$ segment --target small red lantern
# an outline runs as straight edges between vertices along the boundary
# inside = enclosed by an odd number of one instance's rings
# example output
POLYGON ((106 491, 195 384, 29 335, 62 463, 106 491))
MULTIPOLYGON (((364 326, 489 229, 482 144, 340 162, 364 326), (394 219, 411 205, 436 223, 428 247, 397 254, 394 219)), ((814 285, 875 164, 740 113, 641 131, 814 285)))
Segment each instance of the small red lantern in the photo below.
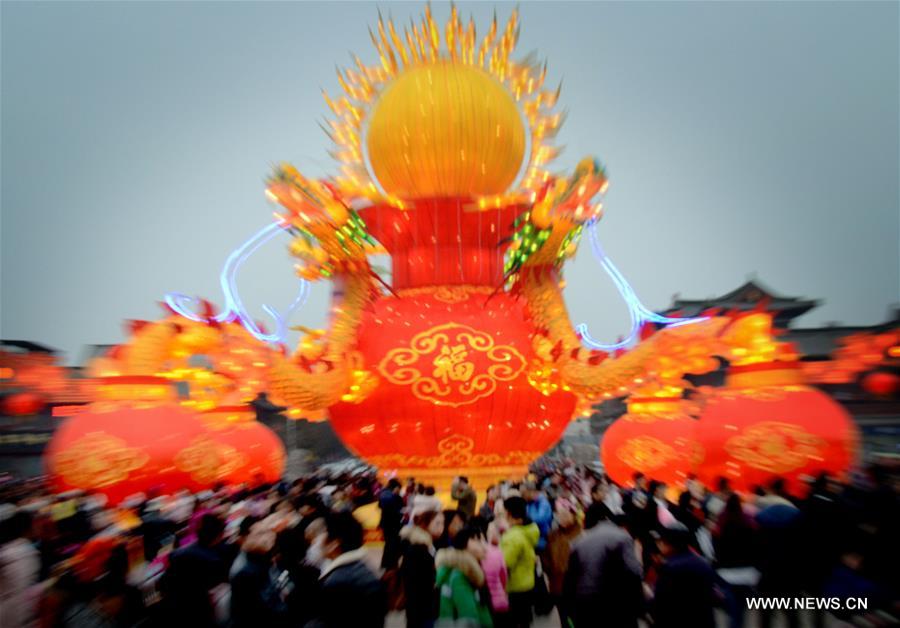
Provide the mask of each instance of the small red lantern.
POLYGON ((45 401, 40 395, 30 392, 22 392, 9 395, 3 399, 2 410, 3 414, 10 416, 27 416, 36 414, 42 410, 45 405, 45 401))
POLYGON ((59 492, 76 489, 104 493, 113 504, 135 493, 154 491, 169 493, 182 489, 199 490, 209 486, 185 452, 209 442, 206 428, 198 418, 166 399, 124 401, 119 392, 149 387, 155 391, 169 385, 164 379, 150 377, 107 378, 103 383, 108 397, 117 400, 94 402, 89 410, 67 419, 55 433, 45 453, 45 462, 53 483, 59 492))
POLYGON ((881 397, 891 397, 895 395, 900 387, 900 376, 894 373, 883 371, 874 371, 864 376, 861 382, 862 388, 869 393, 881 397))
POLYGON ((820 391, 805 385, 797 363, 767 362, 734 367, 729 371, 727 387, 713 392, 708 399, 697 426, 697 438, 706 454, 698 469, 698 476, 708 486, 713 486, 719 477, 727 478, 737 490, 750 490, 757 485, 764 485, 777 477, 785 478, 790 492, 799 495, 805 494, 804 478, 824 472, 837 476, 843 475, 856 461, 859 438, 855 424, 842 406, 820 391))
POLYGON ((670 486, 683 486, 688 476, 703 456, 703 451, 695 437, 696 420, 690 417, 684 407, 685 402, 679 397, 652 397, 648 398, 633 398, 628 401, 628 413, 616 420, 606 431, 601 442, 601 455, 606 474, 619 485, 630 485, 635 472, 642 472, 647 478, 663 482, 670 486))

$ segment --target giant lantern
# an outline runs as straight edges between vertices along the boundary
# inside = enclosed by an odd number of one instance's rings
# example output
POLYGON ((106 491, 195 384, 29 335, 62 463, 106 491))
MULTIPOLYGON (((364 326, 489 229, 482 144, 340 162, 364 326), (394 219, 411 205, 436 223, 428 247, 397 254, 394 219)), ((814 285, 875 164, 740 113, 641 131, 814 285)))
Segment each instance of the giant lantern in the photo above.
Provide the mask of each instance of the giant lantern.
POLYGON ((717 322, 662 318, 646 310, 593 240, 595 254, 628 302, 634 323, 631 336, 647 321, 664 328, 633 348, 590 346, 590 337, 573 330, 562 295, 562 267, 575 252, 584 229, 593 236, 607 179, 603 167, 593 158, 582 159, 569 177, 550 173, 549 164, 560 150, 551 143, 563 120, 555 108, 560 90, 545 88, 546 66, 512 58, 518 34, 518 13, 514 12, 503 29, 494 21, 485 35, 477 37, 473 21, 463 24, 455 7, 443 28, 427 9, 422 20, 401 31, 381 19, 373 36, 379 59, 371 66, 354 56, 355 67, 338 73, 343 95, 325 100, 334 115, 327 128, 341 172, 333 178, 314 180, 283 163, 268 180, 267 197, 281 206, 276 219, 229 257, 223 271, 224 309, 217 315, 207 306, 198 314, 195 300, 174 292, 165 299, 176 316, 138 331, 120 353, 125 374, 162 372, 175 379, 191 376, 191 397, 204 389, 193 380, 221 382, 203 400, 217 406, 236 391, 267 390, 295 416, 318 416, 326 412, 337 434, 355 453, 379 467, 442 484, 462 472, 478 483, 518 474, 559 439, 579 403, 626 393, 641 382, 661 347, 689 347, 717 333, 717 322), (292 356, 284 348, 287 316, 265 306, 276 327, 268 333, 248 315, 237 293, 235 274, 252 251, 279 234, 288 234, 302 290, 290 308, 299 306, 308 281, 330 281, 334 300, 327 330, 308 330, 292 356), (185 368, 182 362, 205 346, 230 347, 228 369, 222 360, 205 369, 185 368), (277 346, 248 360, 250 346, 225 342, 238 323, 258 339, 277 346), (369 255, 390 255, 390 277, 370 266, 369 255), (259 374, 250 378, 241 358, 259 374))
POLYGON ((857 460, 859 439, 857 428, 843 407, 822 392, 807 385, 796 356, 788 345, 773 341, 771 333, 772 322, 770 314, 756 313, 740 318, 727 332, 734 359, 728 373, 725 387, 713 390, 709 395, 697 426, 696 437, 705 452, 697 471, 699 478, 711 487, 719 477, 727 478, 738 490, 751 490, 754 486, 767 484, 776 477, 785 478, 791 493, 804 495, 804 480, 823 472, 842 477, 857 460))
POLYGON ((480 483, 525 472, 527 465, 559 440, 581 397, 591 398, 632 386, 653 350, 648 346, 613 360, 604 352, 585 349, 570 324, 561 293, 561 267, 574 253, 584 226, 600 217, 599 195, 607 185, 604 169, 593 159, 582 160, 570 177, 553 176, 546 167, 559 150, 550 143, 563 119, 555 107, 559 90, 543 88, 546 67, 511 58, 519 30, 516 12, 502 31, 494 21, 485 37, 477 38, 473 22, 463 25, 455 8, 442 30, 427 7, 423 22, 400 35, 392 22, 379 22, 375 41, 381 62, 339 73, 344 96, 326 99, 335 116, 330 131, 342 172, 333 180, 313 182, 286 164, 269 181, 268 196, 285 208, 280 220, 296 236, 290 250, 299 259, 298 274, 307 280, 330 279, 336 286, 330 332, 317 340, 318 349, 281 362, 271 370, 272 392, 291 405, 311 409, 327 407, 334 429, 352 451, 381 468, 441 483, 462 472, 480 483), (367 254, 386 251, 391 259, 390 286, 368 266, 367 254))
POLYGON ((122 376, 106 378, 97 382, 97 399, 87 411, 66 419, 54 434, 45 452, 45 463, 53 485, 60 491, 75 489, 105 494, 114 504, 133 494, 151 492, 170 493, 184 488, 198 490, 211 486, 207 476, 215 469, 215 447, 198 417, 177 406, 171 384, 164 379, 151 376, 122 376))

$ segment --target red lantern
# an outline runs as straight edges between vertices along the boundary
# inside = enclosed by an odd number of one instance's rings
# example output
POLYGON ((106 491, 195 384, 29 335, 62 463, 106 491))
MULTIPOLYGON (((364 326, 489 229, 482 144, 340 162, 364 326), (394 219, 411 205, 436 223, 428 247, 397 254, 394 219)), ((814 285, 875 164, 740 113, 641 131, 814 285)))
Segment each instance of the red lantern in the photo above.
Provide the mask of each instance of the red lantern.
POLYGON ((864 390, 869 393, 881 397, 891 397, 895 395, 900 387, 900 376, 894 373, 883 371, 875 371, 864 376, 861 383, 864 390))
POLYGON ((785 478, 790 491, 799 495, 804 494, 803 478, 825 472, 841 477, 856 461, 859 438, 855 424, 843 408, 824 393, 804 384, 797 364, 770 362, 733 367, 728 374, 728 387, 712 392, 697 425, 697 438, 704 449, 705 456, 698 470, 698 477, 711 487, 720 476, 729 479, 735 488, 745 490, 768 483, 776 477, 785 478))
MULTIPOLYGON (((47 468, 57 491, 76 489, 104 493, 114 504, 135 493, 152 491, 171 493, 180 489, 199 490, 210 485, 190 462, 197 458, 189 453, 198 448, 211 448, 206 428, 196 416, 165 400, 152 401, 103 401, 92 404, 88 411, 67 419, 54 434, 45 454, 47 468)), ((132 388, 136 385, 154 385, 149 378, 122 377, 122 386, 132 388)), ((104 385, 115 389, 115 381, 111 377, 104 385)), ((165 380, 156 379, 155 386, 165 386, 165 380)))
POLYGON ((418 203, 407 212, 388 207, 368 208, 362 212, 372 233, 392 254, 393 284, 397 294, 380 297, 363 316, 357 336, 356 374, 359 393, 328 409, 334 429, 351 450, 378 467, 445 485, 457 473, 479 483, 526 472, 527 465, 558 441, 575 410, 576 396, 552 382, 552 365, 540 360, 532 347, 536 331, 525 302, 495 288, 502 283, 503 242, 520 207, 504 207, 490 213, 468 212, 464 200, 446 199, 418 203))
POLYGON ((207 450, 197 450, 197 467, 202 470, 207 469, 211 472, 207 480, 211 483, 218 482, 253 485, 278 482, 284 472, 286 457, 284 446, 276 434, 266 426, 256 421, 253 409, 248 406, 224 406, 200 415, 209 430, 209 438, 215 444, 216 467, 208 467, 201 461, 207 450))
POLYGON ((680 397, 654 397, 650 398, 631 398, 628 403, 628 413, 619 418, 606 430, 601 443, 601 456, 607 475, 614 481, 623 486, 631 484, 634 473, 641 472, 649 479, 661 481, 670 486, 683 486, 688 476, 703 456, 703 451, 695 437, 696 421, 685 412, 684 403, 680 397))
POLYGON ((27 416, 36 414, 44 408, 45 402, 41 396, 30 392, 13 393, 4 398, 2 408, 3 414, 10 416, 27 416))

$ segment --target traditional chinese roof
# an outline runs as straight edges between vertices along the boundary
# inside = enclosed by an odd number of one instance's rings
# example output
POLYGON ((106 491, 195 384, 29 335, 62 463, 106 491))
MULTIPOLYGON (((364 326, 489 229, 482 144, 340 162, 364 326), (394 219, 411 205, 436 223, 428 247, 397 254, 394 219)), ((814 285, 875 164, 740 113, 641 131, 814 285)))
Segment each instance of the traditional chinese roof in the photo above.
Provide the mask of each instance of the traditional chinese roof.
POLYGON ((696 300, 675 298, 671 307, 663 313, 667 315, 696 316, 712 308, 719 308, 724 311, 747 311, 763 306, 765 310, 775 314, 775 327, 787 327, 789 322, 821 304, 820 300, 784 296, 777 294, 753 278, 738 288, 718 297, 696 300))
POLYGON ((55 354, 59 352, 56 349, 43 345, 29 341, 0 339, 0 349, 8 351, 20 351, 32 353, 42 353, 55 354))

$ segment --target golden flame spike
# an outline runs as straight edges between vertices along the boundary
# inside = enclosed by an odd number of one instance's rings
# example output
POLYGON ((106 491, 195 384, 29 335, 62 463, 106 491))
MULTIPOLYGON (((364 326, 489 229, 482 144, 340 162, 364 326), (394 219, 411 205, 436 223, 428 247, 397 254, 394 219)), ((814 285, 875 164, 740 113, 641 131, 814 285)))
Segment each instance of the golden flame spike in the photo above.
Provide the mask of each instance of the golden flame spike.
POLYGON ((336 115, 340 115, 339 111, 337 108, 337 106, 331 98, 325 89, 322 89, 322 96, 330 110, 336 115))
POLYGON ((432 23, 429 28, 430 36, 429 41, 431 50, 430 55, 432 61, 436 61, 440 55, 440 40, 439 31, 436 24, 432 23))
POLYGON ((426 63, 428 61, 427 26, 423 21, 422 25, 414 25, 414 33, 419 46, 420 56, 422 63, 426 63))
MULTIPOLYGON (((452 15, 447 21, 445 25, 445 40, 450 57, 452 61, 457 62, 455 22, 452 15)), ((451 14, 456 10, 455 5, 451 4, 451 14)))
MULTIPOLYGON (((418 47, 413 34, 411 33, 409 29, 404 29, 404 33, 411 57, 414 64, 418 65, 421 61, 419 54, 418 47)), ((413 25, 413 31, 416 27, 413 25)))
POLYGON ((389 72, 389 63, 386 57, 385 52, 382 47, 378 39, 375 35, 371 28, 367 28, 372 42, 376 49, 379 54, 379 58, 382 66, 386 72, 389 72))
POLYGON ((486 58, 490 59, 489 55, 492 53, 493 42, 497 32, 497 20, 496 11, 495 9, 490 28, 481 43, 478 53, 478 63, 480 67, 484 67, 484 62, 486 58))
POLYGON ((382 16, 379 9, 378 14, 378 31, 381 43, 389 64, 389 68, 388 70, 392 75, 397 73, 397 63, 395 54, 392 46, 387 36, 382 16))
POLYGON ((346 94, 352 98, 356 98, 355 93, 355 89, 351 86, 346 81, 340 68, 336 68, 336 72, 339 83, 346 94))
POLYGON ((389 17, 388 24, 388 28, 391 39, 393 43, 393 46, 399 54, 404 67, 408 67, 410 64, 410 57, 403 43, 396 30, 393 20, 389 17))
POLYGON ((472 65, 474 61, 474 50, 476 38, 476 29, 473 16, 470 15, 470 19, 467 28, 465 40, 465 57, 468 64, 472 65))

